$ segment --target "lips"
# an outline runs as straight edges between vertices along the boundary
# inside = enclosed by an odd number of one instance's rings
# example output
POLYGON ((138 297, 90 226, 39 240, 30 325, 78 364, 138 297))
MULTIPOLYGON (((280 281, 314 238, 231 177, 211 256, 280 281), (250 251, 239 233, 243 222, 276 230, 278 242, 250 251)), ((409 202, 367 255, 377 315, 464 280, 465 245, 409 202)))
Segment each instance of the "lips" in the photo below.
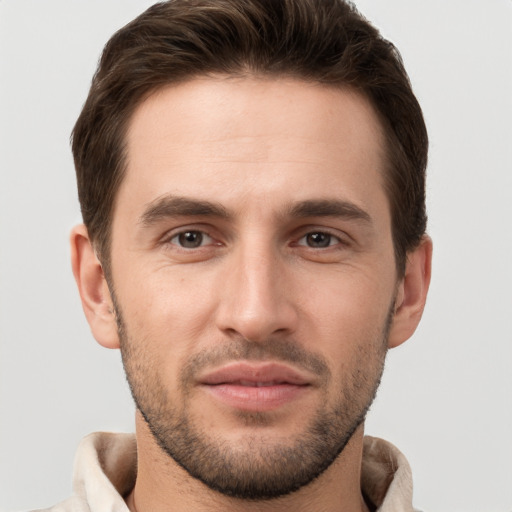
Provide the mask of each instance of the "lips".
POLYGON ((287 382, 285 381, 257 381, 257 382, 246 380, 239 380, 231 382, 231 384, 236 385, 244 386, 259 387, 268 387, 276 385, 280 385, 287 384, 287 382))
POLYGON ((199 385, 214 398, 225 405, 241 410, 254 411, 267 411, 275 409, 297 400, 311 385, 311 379, 298 370, 279 363, 261 363, 235 362, 209 372, 199 378, 199 385))

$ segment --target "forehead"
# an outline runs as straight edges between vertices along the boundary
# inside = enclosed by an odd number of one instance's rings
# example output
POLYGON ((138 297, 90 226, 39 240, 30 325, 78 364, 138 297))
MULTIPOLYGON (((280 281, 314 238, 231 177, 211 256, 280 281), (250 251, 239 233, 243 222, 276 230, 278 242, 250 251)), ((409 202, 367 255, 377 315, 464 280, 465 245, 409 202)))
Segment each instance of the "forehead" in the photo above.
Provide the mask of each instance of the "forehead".
POLYGON ((268 203, 270 198, 290 202, 309 199, 310 195, 348 194, 372 189, 383 193, 384 151, 384 138, 378 117, 369 102, 355 91, 290 79, 237 78, 221 77, 200 78, 158 90, 143 102, 135 111, 129 124, 127 135, 127 169, 119 194, 137 202, 150 202, 160 195, 168 193, 229 202, 244 195, 259 195, 268 203))

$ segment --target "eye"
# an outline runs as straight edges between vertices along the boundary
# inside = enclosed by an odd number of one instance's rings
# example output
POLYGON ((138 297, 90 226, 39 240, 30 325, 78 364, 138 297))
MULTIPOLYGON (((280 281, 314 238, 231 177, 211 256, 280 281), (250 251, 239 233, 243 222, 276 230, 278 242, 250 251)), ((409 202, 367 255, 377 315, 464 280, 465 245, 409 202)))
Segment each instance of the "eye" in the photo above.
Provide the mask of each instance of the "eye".
POLYGON ((324 248, 339 244, 341 240, 335 236, 325 232, 317 231, 319 232, 311 232, 302 237, 298 242, 298 245, 306 246, 312 248, 324 248))
POLYGON ((205 245, 211 244, 213 240, 210 236, 205 233, 201 231, 195 230, 191 230, 189 231, 185 231, 177 234, 170 239, 170 243, 181 247, 187 249, 193 249, 198 248, 205 245))

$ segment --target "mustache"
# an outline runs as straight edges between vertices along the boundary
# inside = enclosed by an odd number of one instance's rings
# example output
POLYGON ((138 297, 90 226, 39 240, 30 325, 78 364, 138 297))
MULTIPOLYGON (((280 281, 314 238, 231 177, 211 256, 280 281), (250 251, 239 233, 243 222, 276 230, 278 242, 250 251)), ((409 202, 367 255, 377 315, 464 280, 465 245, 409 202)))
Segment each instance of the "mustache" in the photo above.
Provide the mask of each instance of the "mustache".
POLYGON ((180 379, 184 385, 193 381, 196 375, 206 368, 220 366, 231 362, 240 360, 261 362, 270 361, 276 361, 292 365, 310 372, 326 382, 330 378, 331 372, 325 359, 321 356, 305 349, 296 342, 280 338, 275 338, 260 342, 250 341, 244 338, 240 338, 213 348, 204 350, 190 357, 182 369, 180 379))

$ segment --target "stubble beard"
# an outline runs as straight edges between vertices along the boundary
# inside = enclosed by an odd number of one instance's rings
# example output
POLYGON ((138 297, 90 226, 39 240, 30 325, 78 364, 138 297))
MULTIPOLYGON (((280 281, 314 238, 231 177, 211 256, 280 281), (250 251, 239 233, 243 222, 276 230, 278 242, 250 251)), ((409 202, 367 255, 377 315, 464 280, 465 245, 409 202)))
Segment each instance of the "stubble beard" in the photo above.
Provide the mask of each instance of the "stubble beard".
MULTIPOLYGON (((213 435, 197 426, 186 402, 190 395, 192 378, 202 368, 217 362, 241 359, 260 361, 272 359, 301 366, 315 373, 322 379, 325 392, 332 386, 330 369, 323 358, 300 348, 294 342, 278 338, 264 343, 256 343, 241 339, 211 351, 197 355, 187 362, 180 373, 178 394, 183 403, 179 407, 174 404, 165 385, 157 372, 158 367, 144 349, 144 343, 130 338, 118 305, 116 311, 123 363, 133 398, 158 446, 193 477, 202 482, 211 489, 235 498, 256 501, 272 499, 287 495, 314 481, 336 460, 366 416, 368 410, 375 397, 382 375, 387 348, 387 342, 393 311, 391 307, 379 340, 374 340, 358 350, 355 362, 349 372, 345 373, 336 398, 329 404, 326 397, 323 405, 305 426, 302 433, 292 439, 288 437, 277 442, 263 434, 252 434, 236 445, 219 435, 213 435)), ((238 412, 243 427, 254 426, 261 431, 268 419, 266 413, 238 412)))

